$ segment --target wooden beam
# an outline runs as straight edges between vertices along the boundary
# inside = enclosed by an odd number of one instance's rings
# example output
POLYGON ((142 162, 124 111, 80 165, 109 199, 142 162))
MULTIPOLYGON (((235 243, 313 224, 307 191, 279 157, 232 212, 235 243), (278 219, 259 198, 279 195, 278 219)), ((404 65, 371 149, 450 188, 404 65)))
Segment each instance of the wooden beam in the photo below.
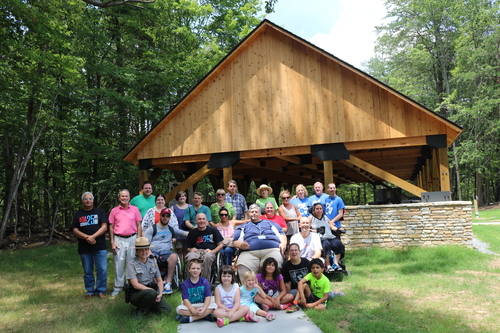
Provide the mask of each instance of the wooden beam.
POLYGON ((153 187, 161 175, 164 169, 162 168, 154 168, 150 175, 148 180, 152 183, 153 187))
POLYGON ((448 159, 448 150, 445 148, 438 148, 437 156, 438 156, 439 163, 440 185, 440 191, 450 191, 451 187, 450 182, 449 168, 448 159))
POLYGON ((360 176, 364 177, 367 181, 372 182, 372 183, 376 181, 376 179, 372 177, 369 173, 365 172, 358 167, 353 164, 347 160, 341 160, 340 162, 348 167, 352 170, 359 174, 360 176))
POLYGON ((300 158, 296 156, 275 156, 279 159, 289 162, 293 164, 300 165, 302 162, 300 158))
POLYGON ((187 190, 188 188, 196 183, 215 169, 208 168, 208 165, 204 165, 204 166, 189 177, 178 186, 173 189, 168 193, 166 194, 165 199, 166 202, 169 202, 175 198, 175 196, 178 192, 187 190))
POLYGON ((352 164, 357 166, 362 169, 363 169, 372 174, 393 184, 421 198, 421 193, 426 191, 400 178, 395 176, 360 159, 355 156, 351 155, 349 160, 352 164))
POLYGON ((418 136, 414 137, 410 137, 394 138, 366 141, 346 142, 344 144, 348 151, 359 150, 377 149, 392 148, 401 147, 422 146, 427 145, 426 136, 418 136))

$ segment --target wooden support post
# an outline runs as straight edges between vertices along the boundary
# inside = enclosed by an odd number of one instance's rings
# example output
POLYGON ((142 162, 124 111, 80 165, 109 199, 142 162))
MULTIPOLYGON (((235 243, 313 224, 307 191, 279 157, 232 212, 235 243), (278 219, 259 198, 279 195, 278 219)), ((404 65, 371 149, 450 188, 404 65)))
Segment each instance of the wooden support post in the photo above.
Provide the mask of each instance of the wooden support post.
POLYGON ((169 202, 175 198, 175 196, 178 192, 187 190, 188 188, 196 183, 215 169, 208 168, 208 165, 204 165, 201 169, 197 171, 189 177, 178 186, 173 189, 168 193, 166 194, 165 199, 166 202, 169 202))
POLYGON ((425 166, 426 173, 426 177, 425 175, 426 181, 425 189, 428 191, 432 191, 432 165, 430 160, 428 158, 426 161, 426 168, 425 166))
MULTIPOLYGON (((148 181, 149 177, 149 173, 147 169, 141 169, 143 170, 139 170, 139 193, 142 193, 142 186, 145 181, 148 181)), ((135 196, 131 194, 131 197, 135 196)))
POLYGON ((432 162, 431 160, 432 166, 432 191, 440 191, 440 181, 439 166, 439 162, 437 154, 437 149, 434 149, 432 153, 432 162))
POLYGON ((333 168, 333 163, 330 159, 330 161, 323 161, 324 171, 324 187, 327 188, 329 183, 334 183, 333 168))
POLYGON ((448 152, 447 148, 438 148, 437 154, 439 162, 440 187, 440 191, 450 191, 451 188, 449 171, 448 156, 448 152))
POLYGON ((224 188, 226 192, 227 190, 229 180, 232 180, 232 166, 228 166, 230 167, 223 168, 223 188, 224 188))

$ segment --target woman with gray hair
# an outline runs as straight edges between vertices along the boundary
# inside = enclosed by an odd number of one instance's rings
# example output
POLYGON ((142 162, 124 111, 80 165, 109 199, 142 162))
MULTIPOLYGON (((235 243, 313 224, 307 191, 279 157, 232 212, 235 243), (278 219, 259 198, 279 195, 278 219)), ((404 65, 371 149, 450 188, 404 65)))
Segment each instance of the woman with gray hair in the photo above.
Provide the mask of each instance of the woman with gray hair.
POLYGON ((286 248, 287 240, 286 236, 281 227, 275 223, 268 220, 262 220, 260 217, 260 206, 256 204, 252 204, 249 208, 250 221, 240 225, 236 230, 233 239, 233 246, 242 250, 237 261, 237 267, 239 276, 243 276, 244 273, 250 270, 256 272, 266 258, 273 257, 281 267, 283 260, 283 255, 286 248))

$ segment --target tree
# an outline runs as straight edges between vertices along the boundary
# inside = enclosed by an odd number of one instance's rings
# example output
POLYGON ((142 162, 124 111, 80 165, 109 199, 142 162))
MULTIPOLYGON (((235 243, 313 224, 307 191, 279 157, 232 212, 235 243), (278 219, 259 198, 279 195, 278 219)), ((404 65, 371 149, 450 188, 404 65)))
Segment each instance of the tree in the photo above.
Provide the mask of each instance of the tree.
MULTIPOLYGON (((57 0, 6 0, 0 7, 0 21, 2 25, 0 46, 3 51, 0 72, 5 80, 0 80, 0 128, 5 145, 0 146, 6 157, 0 167, 0 188, 4 194, 0 242, 4 239, 7 227, 50 229, 54 226, 67 226, 83 192, 90 190, 96 197, 96 204, 106 209, 114 207, 117 189, 129 188, 133 194, 138 190, 136 167, 122 160, 125 153, 141 138, 230 50, 252 29, 261 21, 256 17, 260 11, 260 0, 173 1, 165 0, 141 2, 142 8, 128 5, 121 1, 100 1, 105 7, 78 0, 65 2, 57 0)), ((168 181, 172 176, 168 174, 160 178, 168 181)))

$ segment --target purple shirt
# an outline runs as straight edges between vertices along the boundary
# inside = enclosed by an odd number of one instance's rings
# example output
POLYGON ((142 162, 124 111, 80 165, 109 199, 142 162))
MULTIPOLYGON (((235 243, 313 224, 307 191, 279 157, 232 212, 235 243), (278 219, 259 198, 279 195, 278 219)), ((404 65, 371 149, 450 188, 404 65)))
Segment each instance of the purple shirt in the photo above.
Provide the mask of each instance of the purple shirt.
POLYGON ((262 286, 263 291, 268 295, 272 297, 275 293, 279 293, 279 282, 283 280, 283 276, 280 274, 277 279, 267 280, 263 277, 261 273, 259 273, 256 275, 258 283, 262 286))
POLYGON ((198 282, 195 284, 193 284, 190 278, 186 279, 181 285, 182 299, 188 299, 191 304, 200 303, 204 303, 206 297, 211 297, 211 293, 210 286, 208 280, 200 276, 198 282))

